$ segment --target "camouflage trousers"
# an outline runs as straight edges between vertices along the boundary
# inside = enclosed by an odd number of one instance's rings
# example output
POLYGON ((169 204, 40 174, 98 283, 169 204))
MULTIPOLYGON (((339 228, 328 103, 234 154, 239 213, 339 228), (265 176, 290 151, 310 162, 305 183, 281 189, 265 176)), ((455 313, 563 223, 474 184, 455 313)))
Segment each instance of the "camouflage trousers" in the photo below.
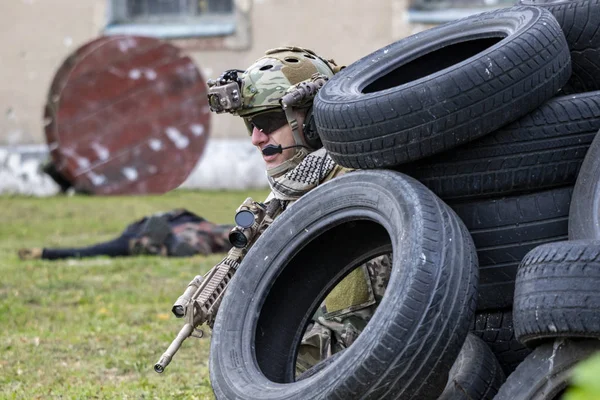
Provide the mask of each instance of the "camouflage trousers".
POLYGON ((370 320, 382 299, 391 274, 392 262, 391 253, 374 258, 353 271, 332 290, 313 317, 313 321, 309 324, 301 342, 297 357, 296 374, 299 375, 319 362, 352 345, 370 320))

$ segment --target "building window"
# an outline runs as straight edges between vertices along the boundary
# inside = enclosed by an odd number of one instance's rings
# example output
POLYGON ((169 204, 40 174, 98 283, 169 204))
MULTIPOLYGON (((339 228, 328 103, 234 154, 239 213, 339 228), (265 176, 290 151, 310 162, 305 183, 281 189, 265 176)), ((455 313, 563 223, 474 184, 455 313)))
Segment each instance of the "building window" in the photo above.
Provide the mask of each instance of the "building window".
POLYGON ((514 0, 409 0, 408 21, 412 23, 440 24, 482 12, 500 8, 509 7, 514 4, 514 0))
POLYGON ((108 23, 104 34, 127 34, 166 38, 207 37, 214 36, 225 36, 234 34, 236 29, 236 17, 234 0, 109 0, 108 23))
POLYGON ((206 15, 233 14, 233 0, 126 0, 127 20, 141 20, 145 21, 154 19, 165 20, 163 19, 181 20, 206 15))

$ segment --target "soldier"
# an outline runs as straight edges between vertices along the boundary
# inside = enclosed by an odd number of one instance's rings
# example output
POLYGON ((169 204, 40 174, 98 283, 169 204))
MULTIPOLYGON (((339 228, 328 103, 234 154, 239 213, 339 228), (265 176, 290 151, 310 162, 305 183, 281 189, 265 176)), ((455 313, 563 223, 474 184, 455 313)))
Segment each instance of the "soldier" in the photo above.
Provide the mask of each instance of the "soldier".
POLYGON ((85 247, 71 248, 24 248, 18 250, 18 255, 22 260, 43 259, 49 260, 103 256, 112 256, 157 255, 178 257, 227 252, 231 247, 227 236, 233 225, 217 225, 185 209, 176 209, 168 212, 155 214, 141 219, 130 224, 119 237, 109 241, 85 247))
MULTIPOLYGON (((320 142, 312 113, 312 103, 319 85, 340 70, 333 60, 326 60, 310 50, 297 47, 283 47, 270 50, 238 77, 238 70, 228 70, 217 80, 209 81, 209 102, 214 113, 228 112, 243 118, 254 146, 260 151, 265 162, 267 178, 271 191, 265 202, 280 201, 281 211, 319 184, 351 171, 336 164, 330 157, 320 142)), ((374 259, 350 273, 327 297, 305 332, 298 354, 297 373, 302 373, 321 361, 351 345, 368 322, 383 295, 391 272, 391 260, 389 254, 374 259)))

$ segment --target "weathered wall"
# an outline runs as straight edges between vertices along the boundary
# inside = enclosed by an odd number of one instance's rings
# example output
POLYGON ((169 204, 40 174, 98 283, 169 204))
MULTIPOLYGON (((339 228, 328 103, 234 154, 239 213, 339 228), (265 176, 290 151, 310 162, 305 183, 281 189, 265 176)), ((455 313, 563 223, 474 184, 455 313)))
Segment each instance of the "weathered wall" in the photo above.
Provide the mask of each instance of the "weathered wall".
POLYGON ((44 141, 42 126, 42 112, 48 87, 58 66, 67 55, 79 46, 97 35, 104 20, 104 0, 0 0, 0 76, 2 80, 0 87, 0 145, 11 145, 40 142, 44 141))
MULTIPOLYGON (((39 172, 39 164, 46 156, 42 114, 49 86, 57 69, 69 54, 84 43, 101 35, 107 23, 108 0, 2 0, 0 6, 0 75, 3 79, 0 89, 0 193, 15 193, 39 195, 50 195, 58 192, 58 187, 47 177, 39 172)), ((361 0, 236 0, 238 9, 247 14, 248 29, 243 32, 246 46, 219 48, 198 40, 175 41, 194 59, 206 79, 216 77, 225 69, 247 67, 267 49, 285 45, 295 45, 310 48, 325 57, 346 65, 379 48, 411 33, 405 17, 407 0, 382 0, 366 2, 361 0)), ((222 189, 264 187, 266 183, 262 160, 247 138, 245 129, 238 118, 228 115, 219 115, 212 118, 211 138, 197 167, 182 186, 190 188, 217 188, 222 189)))
MULTIPOLYGON (((0 75, 4 79, 0 88, 0 146, 39 143, 44 143, 42 112, 49 85, 56 70, 66 57, 79 46, 100 35, 107 22, 107 0, 0 0, 0 75)), ((250 11, 250 46, 245 50, 194 50, 194 45, 187 51, 198 64, 206 78, 215 77, 224 70, 232 67, 245 68, 268 48, 291 44, 311 48, 326 57, 347 64, 409 33, 404 20, 405 0, 383 0, 368 2, 360 0, 237 0, 238 6, 250 11)), ((243 137, 245 133, 242 124, 230 115, 213 118, 212 136, 216 138, 243 137)))

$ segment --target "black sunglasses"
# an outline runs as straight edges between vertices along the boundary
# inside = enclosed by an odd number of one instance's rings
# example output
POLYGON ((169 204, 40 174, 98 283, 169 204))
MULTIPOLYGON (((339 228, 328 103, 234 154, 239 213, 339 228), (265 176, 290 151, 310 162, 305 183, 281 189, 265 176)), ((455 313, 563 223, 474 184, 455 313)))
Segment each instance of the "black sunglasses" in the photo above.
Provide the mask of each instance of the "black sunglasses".
POLYGON ((287 118, 283 110, 273 110, 257 114, 249 117, 245 117, 244 121, 251 136, 254 127, 261 131, 267 135, 272 133, 283 126, 288 123, 287 118))

